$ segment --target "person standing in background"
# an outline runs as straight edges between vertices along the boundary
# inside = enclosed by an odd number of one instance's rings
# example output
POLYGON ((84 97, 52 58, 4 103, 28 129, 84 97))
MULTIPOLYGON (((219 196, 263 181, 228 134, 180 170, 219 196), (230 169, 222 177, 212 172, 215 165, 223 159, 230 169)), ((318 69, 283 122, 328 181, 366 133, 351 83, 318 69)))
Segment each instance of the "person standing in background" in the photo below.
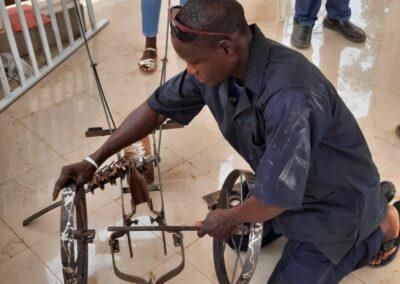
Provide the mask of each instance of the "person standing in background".
MULTIPOLYGON (((327 15, 323 21, 323 27, 337 31, 350 41, 357 42, 363 42, 367 39, 364 31, 350 21, 351 11, 349 4, 350 0, 327 0, 326 5, 327 15)), ((298 48, 309 48, 311 41, 312 30, 317 19, 317 15, 321 6, 321 0, 296 0, 295 7, 295 12, 293 30, 291 37, 291 43, 298 48)))
MULTIPOLYGON (((161 5, 161 0, 141 0, 142 22, 142 32, 146 39, 145 45, 145 49, 141 58, 138 64, 141 70, 146 73, 152 73, 156 71, 157 67, 157 38, 159 22, 161 5)), ((180 5, 184 5, 188 0, 180 0, 180 5)))

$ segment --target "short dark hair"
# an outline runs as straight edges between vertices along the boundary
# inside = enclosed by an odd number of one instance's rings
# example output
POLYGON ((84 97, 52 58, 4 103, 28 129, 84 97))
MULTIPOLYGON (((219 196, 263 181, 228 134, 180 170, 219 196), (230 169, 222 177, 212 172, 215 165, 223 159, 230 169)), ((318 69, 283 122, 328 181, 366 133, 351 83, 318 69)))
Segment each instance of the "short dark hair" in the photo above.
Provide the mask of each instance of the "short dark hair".
MULTIPOLYGON (((225 33, 244 32, 249 30, 242 5, 235 0, 188 0, 176 17, 176 20, 182 24, 192 29, 196 30, 225 33)), ((186 33, 184 37, 179 37, 179 39, 185 42, 190 42, 199 39, 205 39, 209 41, 218 41, 222 38, 218 36, 203 36, 188 34, 186 33)))

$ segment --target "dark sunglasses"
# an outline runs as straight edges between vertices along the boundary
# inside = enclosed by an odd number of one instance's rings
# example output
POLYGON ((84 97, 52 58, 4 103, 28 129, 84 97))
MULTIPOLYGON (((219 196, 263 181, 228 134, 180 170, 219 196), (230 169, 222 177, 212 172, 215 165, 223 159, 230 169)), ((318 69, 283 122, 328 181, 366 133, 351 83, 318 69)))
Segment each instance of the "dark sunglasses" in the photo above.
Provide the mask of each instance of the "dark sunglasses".
POLYGON ((179 5, 177 6, 173 6, 169 8, 169 18, 170 26, 172 31, 179 39, 184 41, 188 40, 193 39, 198 35, 207 36, 226 36, 228 37, 232 34, 215 32, 205 31, 195 30, 188 27, 180 23, 176 20, 176 17, 183 7, 179 5))

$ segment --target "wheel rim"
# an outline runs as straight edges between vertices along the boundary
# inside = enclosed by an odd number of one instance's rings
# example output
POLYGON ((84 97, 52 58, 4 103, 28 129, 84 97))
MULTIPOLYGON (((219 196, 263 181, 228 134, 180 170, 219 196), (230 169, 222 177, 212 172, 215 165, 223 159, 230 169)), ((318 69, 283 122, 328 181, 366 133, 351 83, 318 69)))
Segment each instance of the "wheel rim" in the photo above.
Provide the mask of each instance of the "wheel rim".
MULTIPOLYGON (((226 242, 214 238, 213 244, 214 260, 214 264, 219 282, 223 284, 238 283, 248 283, 255 269, 259 252, 261 247, 262 235, 262 223, 255 223, 251 224, 240 224, 249 227, 249 232, 247 238, 244 234, 232 236, 230 240, 232 250, 226 248, 226 242), (245 252, 240 251, 242 246, 247 247, 245 252)), ((237 206, 250 197, 254 179, 254 175, 248 171, 238 170, 234 170, 227 178, 225 182, 219 198, 218 207, 225 209, 237 206), (238 179, 239 183, 235 184, 238 179)))
POLYGON ((88 247, 87 239, 81 238, 76 240, 74 237, 74 230, 87 230, 87 215, 85 194, 83 190, 76 191, 75 185, 67 186, 67 187, 63 190, 61 212, 60 232, 61 254, 64 282, 69 284, 75 283, 82 284, 87 283, 88 255, 88 247))

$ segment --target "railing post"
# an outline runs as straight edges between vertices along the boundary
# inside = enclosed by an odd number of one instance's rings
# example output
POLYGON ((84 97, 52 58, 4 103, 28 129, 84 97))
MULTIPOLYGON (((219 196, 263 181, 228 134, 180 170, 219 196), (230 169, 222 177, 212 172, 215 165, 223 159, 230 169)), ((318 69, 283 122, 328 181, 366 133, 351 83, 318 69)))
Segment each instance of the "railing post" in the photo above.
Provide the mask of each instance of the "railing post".
POLYGON ((55 14, 53 5, 52 0, 45 0, 47 1, 47 5, 51 20, 52 27, 54 32, 57 46, 59 54, 61 54, 63 50, 63 47, 60 36, 59 29, 57 21, 55 14))
POLYGON ((74 43, 74 39, 72 30, 71 23, 69 15, 68 8, 65 2, 67 0, 61 0, 61 4, 63 12, 64 19, 66 27, 69 40, 70 45, 72 45, 74 43))
POLYGON ((32 5, 34 12, 40 37, 47 65, 52 65, 53 63, 46 34, 44 27, 40 10, 37 0, 30 0, 32 1, 32 5))
POLYGON ((5 4, 5 0, 0 0, 0 10, 7 36, 11 52, 15 61, 19 78, 19 81, 21 85, 25 85, 26 80, 23 69, 18 49, 14 36, 8 14, 5 4))
POLYGON ((39 76, 39 71, 35 54, 33 48, 31 39, 27 25, 24 12, 21 4, 21 0, 16 0, 15 2, 17 9, 22 28, 24 39, 28 52, 29 56, 34 72, 35 76, 39 76))
POLYGON ((8 82, 8 81, 3 64, 1 57, 0 55, 0 81, 3 89, 4 95, 4 97, 7 97, 10 93, 10 88, 8 82))

